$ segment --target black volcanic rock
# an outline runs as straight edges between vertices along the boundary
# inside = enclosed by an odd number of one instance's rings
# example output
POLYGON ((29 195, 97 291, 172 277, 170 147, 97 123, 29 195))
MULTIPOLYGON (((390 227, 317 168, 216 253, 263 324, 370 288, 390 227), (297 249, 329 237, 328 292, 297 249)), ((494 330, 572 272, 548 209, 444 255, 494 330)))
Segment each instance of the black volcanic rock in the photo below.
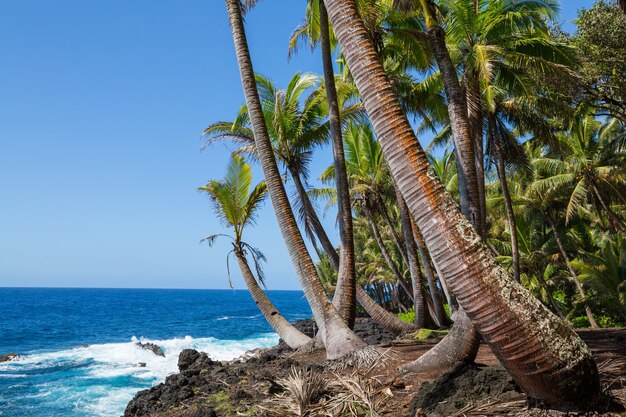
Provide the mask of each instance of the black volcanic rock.
POLYGON ((20 358, 21 356, 15 353, 8 353, 10 354, 0 355, 0 362, 5 362, 15 360, 20 358))
POLYGON ((153 343, 148 342, 144 343, 141 342, 137 342, 136 345, 137 346, 143 349, 151 351, 156 355, 158 356, 165 357, 165 355, 162 349, 157 345, 153 343))

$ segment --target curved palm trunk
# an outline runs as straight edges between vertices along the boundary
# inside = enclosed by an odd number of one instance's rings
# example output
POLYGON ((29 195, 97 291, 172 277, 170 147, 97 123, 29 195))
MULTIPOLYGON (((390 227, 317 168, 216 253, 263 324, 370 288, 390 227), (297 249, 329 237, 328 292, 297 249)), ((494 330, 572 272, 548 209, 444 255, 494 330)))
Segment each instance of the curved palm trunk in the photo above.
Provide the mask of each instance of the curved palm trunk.
POLYGON ((396 195, 402 226, 408 261, 408 265, 412 284, 415 318, 414 324, 421 329, 426 326, 426 309, 423 289, 422 284, 422 276, 417 255, 417 247, 413 235, 410 217, 406 203, 394 182, 393 184, 396 195))
POLYGON ((531 400, 555 407, 586 407, 600 395, 598 371, 590 351, 577 335, 518 283, 513 280, 496 261, 475 230, 459 210, 429 167, 428 160, 400 106, 394 91, 380 62, 353 0, 325 0, 329 15, 345 57, 381 145, 385 158, 415 221, 423 235, 434 261, 463 309, 496 355, 531 400))
POLYGON ((277 310, 271 301, 260 287, 257 282, 248 264, 244 254, 239 249, 235 248, 234 252, 236 257, 245 282, 252 297, 267 321, 285 343, 292 349, 297 349, 307 344, 311 339, 302 333, 287 321, 277 310))
MULTIPOLYGON (((448 113, 455 146, 456 162, 459 186, 461 211, 475 228, 479 235, 483 235, 484 227, 483 209, 480 202, 481 197, 477 167, 476 143, 468 115, 468 104, 466 96, 459 82, 457 72, 448 50, 446 43, 444 30, 436 22, 434 7, 431 0, 421 0, 427 20, 429 42, 431 46, 440 69, 448 102, 448 113)), ((424 367, 444 367, 448 362, 436 363, 440 359, 450 359, 455 351, 459 356, 460 361, 471 362, 478 350, 480 337, 469 320, 455 320, 450 332, 439 344, 438 349, 451 353, 443 355, 424 356, 417 361, 422 362, 424 367), (459 346, 464 346, 467 350, 463 352, 458 352, 459 346)))
POLYGON ((492 141, 495 158, 496 168, 502 191, 505 205, 506 214, 509 225, 513 265, 513 276, 516 281, 521 282, 520 271, 520 259, 515 215, 510 192, 508 186, 505 166, 503 154, 499 136, 495 130, 495 126, 491 123, 490 124, 489 131, 492 141))
POLYGON ((313 312, 323 342, 325 346, 327 359, 336 359, 365 347, 365 343, 356 336, 343 321, 327 297, 318 276, 313 262, 304 243, 291 208, 275 158, 265 122, 255 80, 241 13, 241 5, 239 0, 225 0, 245 97, 253 130, 256 148, 266 181, 268 190, 279 226, 300 283, 313 312))
POLYGON ((353 328, 356 314, 356 279, 352 213, 348 179, 346 167, 341 127, 340 115, 331 54, 329 28, 327 12, 323 1, 319 0, 320 37, 325 83, 328 105, 329 121, 333 147, 333 156, 339 213, 340 254, 337 285, 333 299, 333 303, 346 323, 353 328))
POLYGON ((455 318, 455 323, 446 337, 457 342, 448 345, 440 342, 415 361, 403 366, 406 370, 417 373, 449 368, 460 362, 467 363, 472 363, 476 356, 479 346, 479 344, 465 333, 467 328, 473 328, 471 321, 463 309, 458 309, 455 318))
POLYGON ((358 286, 356 288, 356 296, 359 303, 365 310, 369 314, 371 318, 386 330, 394 334, 400 334, 417 331, 417 327, 400 319, 396 316, 390 313, 374 301, 362 287, 358 286))
POLYGON ((323 249, 335 267, 335 269, 339 268, 340 259, 333 245, 325 231, 318 216, 317 215, 300 177, 299 173, 290 167, 288 167, 289 171, 294 182, 295 187, 308 219, 315 233, 318 238, 323 249))
POLYGON ((420 257, 423 265, 434 311, 434 317, 437 326, 442 327, 446 326, 446 317, 441 296, 437 288, 435 281, 435 274, 431 267, 430 260, 420 233, 412 218, 411 219, 411 225, 417 248, 420 257))
POLYGON ((571 280, 580 296, 584 301, 586 315, 588 318, 592 328, 599 328, 599 327, 586 300, 586 294, 581 284, 575 271, 571 265, 571 261, 565 250, 561 240, 558 234, 557 227, 551 215, 546 216, 551 228, 552 233, 559 249, 561 255, 571 276, 571 280))

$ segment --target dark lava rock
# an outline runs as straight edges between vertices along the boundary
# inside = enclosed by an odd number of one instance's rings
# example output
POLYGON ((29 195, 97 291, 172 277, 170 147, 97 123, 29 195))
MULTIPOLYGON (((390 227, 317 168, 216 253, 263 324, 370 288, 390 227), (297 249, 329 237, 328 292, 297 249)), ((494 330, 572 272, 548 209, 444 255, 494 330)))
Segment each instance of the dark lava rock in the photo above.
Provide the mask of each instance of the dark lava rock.
POLYGON ((412 415, 426 415, 430 417, 449 416, 467 405, 490 397, 503 399, 517 397, 521 391, 506 370, 499 366, 480 367, 474 364, 459 364, 451 371, 443 375, 431 383, 425 382, 414 397, 411 405, 412 415))
MULTIPOLYGON (((123 417, 131 417, 148 415, 177 406, 199 394, 203 395, 216 393, 223 388, 222 381, 227 379, 232 382, 236 382, 238 377, 231 375, 227 375, 226 369, 218 362, 212 361, 206 353, 190 349, 186 349, 181 352, 178 361, 179 373, 168 376, 164 382, 149 389, 138 392, 127 406, 123 417)), ((214 410, 209 408, 196 409, 192 414, 186 413, 185 416, 203 417, 216 415, 214 410)))
MULTIPOLYGON (((370 318, 357 318, 355 322, 354 331, 363 341, 370 345, 376 345, 396 339, 394 335, 388 332, 377 323, 370 318)), ((314 337, 318 330, 314 320, 310 319, 295 321, 293 325, 303 333, 310 337, 314 337)))
POLYGON ((370 345, 375 345, 390 341, 395 339, 395 336, 384 329, 380 325, 370 318, 357 318, 355 322, 354 331, 363 341, 370 345))
POLYGON ((19 359, 21 356, 17 354, 13 353, 8 353, 10 354, 0 355, 0 362, 5 362, 19 359))
POLYGON ((144 343, 140 342, 137 342, 136 345, 137 346, 143 349, 151 351, 156 355, 158 356, 165 357, 165 355, 163 351, 160 347, 155 344, 148 342, 144 343))

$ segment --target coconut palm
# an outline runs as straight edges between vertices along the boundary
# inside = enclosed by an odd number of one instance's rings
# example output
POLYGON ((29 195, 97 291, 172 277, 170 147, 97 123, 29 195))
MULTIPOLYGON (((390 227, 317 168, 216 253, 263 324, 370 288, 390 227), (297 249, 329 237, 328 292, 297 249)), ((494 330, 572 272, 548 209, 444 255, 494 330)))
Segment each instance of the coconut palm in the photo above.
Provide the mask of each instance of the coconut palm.
MULTIPOLYGON (((326 254, 340 274, 336 293, 333 299, 347 323, 352 327, 355 313, 353 245, 350 238, 352 234, 350 202, 347 187, 341 185, 348 180, 342 177, 336 183, 341 210, 340 235, 341 247, 346 249, 345 253, 337 253, 321 222, 307 193, 306 183, 309 176, 308 166, 315 149, 332 138, 334 158, 339 169, 345 175, 341 137, 341 124, 338 111, 339 101, 332 74, 332 84, 326 81, 326 88, 318 89, 320 80, 317 75, 296 73, 286 89, 280 89, 269 79, 260 75, 256 76, 265 118, 268 122, 268 129, 275 153, 278 159, 290 174, 296 189, 301 209, 301 219, 307 234, 316 247, 316 237, 326 254), (332 104, 325 103, 324 96, 328 91, 332 104), (349 206, 343 208, 345 200, 349 206), (311 89, 317 89, 312 92, 305 96, 311 89)), ((234 152, 254 155, 255 147, 247 107, 243 105, 235 122, 219 122, 213 124, 203 131, 208 143, 226 139, 236 142, 241 146, 234 152)), ((342 88, 341 104, 345 104, 343 113, 346 118, 357 117, 360 113, 359 104, 349 103, 352 92, 346 88, 342 88)))
POLYGON ((600 389, 597 368, 589 350, 578 336, 511 277, 498 264, 479 236, 445 192, 442 185, 429 171, 428 161, 398 101, 395 93, 376 54, 376 50, 358 13, 354 0, 327 0, 326 4, 332 24, 383 151, 390 170, 429 249, 435 264, 467 315, 497 356, 528 396, 552 406, 584 406, 599 395, 600 389))
POLYGON ((602 123, 587 115, 573 122, 569 130, 557 135, 558 148, 538 158, 534 158, 532 162, 536 169, 542 172, 542 176, 532 185, 537 191, 547 190, 563 195, 567 202, 565 213, 566 224, 570 222, 587 203, 606 215, 610 229, 626 232, 626 223, 611 207, 614 202, 625 203, 624 192, 626 184, 626 131, 623 125, 615 119, 610 119, 602 123))
POLYGON ((237 259, 244 280, 253 299, 268 322, 289 347, 296 349, 301 347, 309 342, 310 338, 300 332, 281 315, 259 285, 259 282, 264 285, 264 276, 261 264, 265 259, 264 255, 256 248, 242 240, 244 229, 254 223, 258 207, 264 199, 267 189, 264 181, 252 188, 252 171, 249 165, 239 156, 233 156, 228 167, 226 177, 222 180, 213 180, 198 190, 209 194, 214 204, 216 214, 227 227, 233 227, 233 236, 218 234, 209 236, 205 239, 211 246, 218 237, 230 238, 232 242, 232 249, 227 256, 234 254, 237 259), (255 267, 256 277, 250 266, 248 260, 248 256, 252 258, 255 267))
POLYGON ((262 167, 270 197, 281 232, 296 271, 297 276, 312 310, 329 359, 336 359, 362 349, 366 346, 347 326, 326 296, 313 262, 303 240, 299 230, 285 190, 282 178, 279 172, 258 91, 248 47, 242 15, 242 8, 239 0, 226 0, 226 4, 245 97, 254 138, 257 155, 262 167))
MULTIPOLYGON (((324 250, 328 253, 334 246, 325 232, 307 195, 305 183, 309 176, 308 167, 315 149, 329 140, 329 125, 322 110, 319 95, 314 92, 304 98, 305 94, 319 85, 319 77, 314 74, 295 73, 286 89, 281 89, 268 78, 257 74, 255 78, 259 89, 264 117, 266 121, 274 152, 278 160, 290 174, 297 192, 303 213, 302 217, 305 230, 310 238, 317 235, 324 250)), ((255 158, 256 151, 248 109, 244 104, 234 121, 214 123, 204 130, 207 145, 220 140, 228 140, 237 143, 240 147, 234 153, 245 153, 255 158)), ((338 265, 339 259, 336 254, 328 256, 338 265)))
POLYGON ((578 270, 581 281, 593 290, 600 300, 596 301, 604 301, 604 305, 608 306, 608 309, 612 310, 614 315, 622 321, 626 321, 626 237, 617 236, 606 242, 599 254, 591 254, 588 262, 583 262, 577 258, 573 263, 574 268, 578 270))

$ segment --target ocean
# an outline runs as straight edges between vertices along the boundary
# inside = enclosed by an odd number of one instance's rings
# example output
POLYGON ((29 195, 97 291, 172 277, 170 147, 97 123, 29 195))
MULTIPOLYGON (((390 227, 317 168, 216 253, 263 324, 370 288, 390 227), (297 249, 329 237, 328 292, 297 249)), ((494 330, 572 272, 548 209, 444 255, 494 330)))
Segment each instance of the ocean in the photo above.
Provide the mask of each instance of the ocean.
MULTIPOLYGON (((19 360, 0 363, 0 417, 118 417, 137 391, 153 386, 177 371, 177 355, 186 347, 206 352, 212 359, 225 360, 236 358, 250 349, 275 345, 279 338, 265 321, 247 291, 235 290, 75 289, 0 288, 0 354, 16 353, 22 356, 19 360), (161 347, 165 354, 164 359, 135 345, 137 341, 152 342, 161 347)), ((289 321, 311 317, 310 309, 301 291, 269 291, 268 295, 289 321)))

